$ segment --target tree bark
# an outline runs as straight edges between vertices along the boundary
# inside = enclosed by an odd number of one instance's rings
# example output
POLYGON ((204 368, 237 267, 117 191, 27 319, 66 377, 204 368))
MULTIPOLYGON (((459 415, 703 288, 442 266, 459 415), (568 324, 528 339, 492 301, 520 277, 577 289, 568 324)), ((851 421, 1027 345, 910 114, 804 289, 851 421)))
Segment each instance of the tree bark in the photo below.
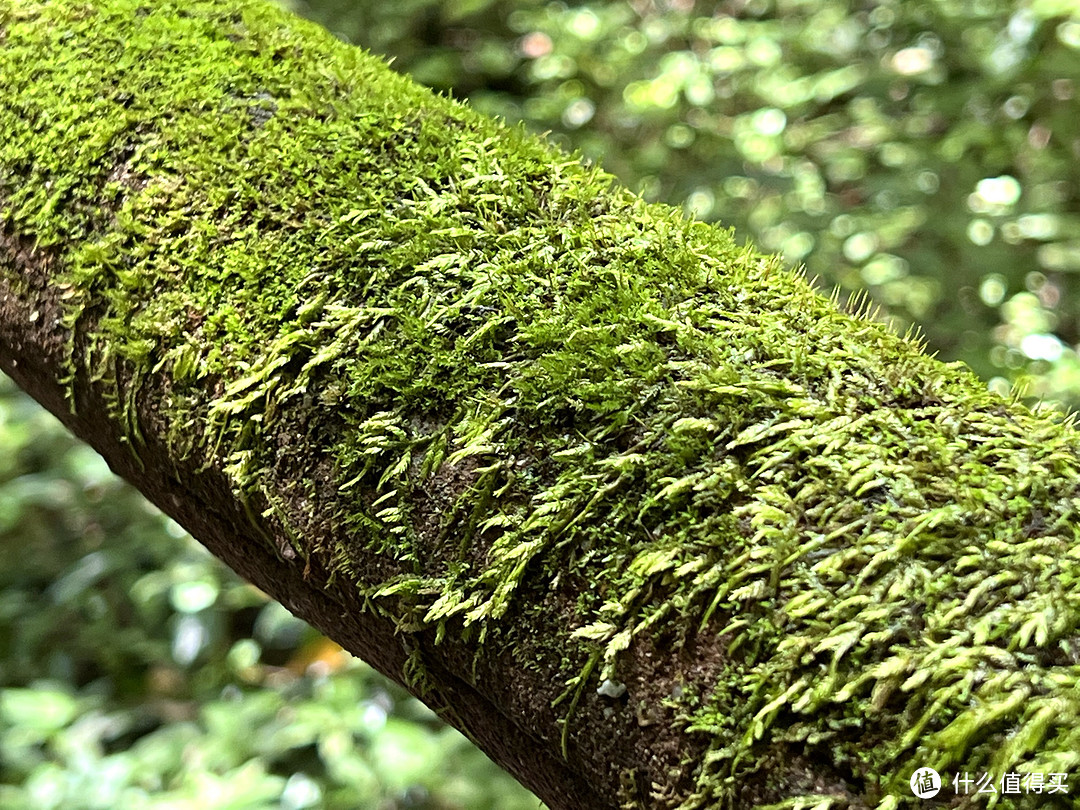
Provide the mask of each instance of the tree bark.
MULTIPOLYGON (((606 176, 534 138, 425 91, 369 56, 262 2, 0 2, 0 367, 240 575, 423 699, 555 808, 896 807, 916 802, 907 780, 920 765, 949 772, 1069 774, 1080 752, 1080 551, 1076 526, 1080 449, 1072 424, 992 395, 968 371, 927 358, 918 342, 822 298, 804 281, 720 231, 636 199, 606 176)), ((948 784, 937 801, 966 803, 948 784)))

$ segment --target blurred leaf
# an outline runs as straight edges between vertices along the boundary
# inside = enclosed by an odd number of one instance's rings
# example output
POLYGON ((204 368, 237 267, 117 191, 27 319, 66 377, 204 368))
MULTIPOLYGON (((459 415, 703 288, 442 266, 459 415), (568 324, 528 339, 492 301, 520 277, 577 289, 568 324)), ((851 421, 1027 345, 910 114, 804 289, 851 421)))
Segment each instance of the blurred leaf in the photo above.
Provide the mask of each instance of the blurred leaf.
POLYGON ((76 715, 78 704, 72 696, 64 692, 40 686, 32 689, 22 689, 8 688, 0 691, 0 722, 6 725, 15 726, 36 732, 44 739, 47 734, 67 726, 76 715))

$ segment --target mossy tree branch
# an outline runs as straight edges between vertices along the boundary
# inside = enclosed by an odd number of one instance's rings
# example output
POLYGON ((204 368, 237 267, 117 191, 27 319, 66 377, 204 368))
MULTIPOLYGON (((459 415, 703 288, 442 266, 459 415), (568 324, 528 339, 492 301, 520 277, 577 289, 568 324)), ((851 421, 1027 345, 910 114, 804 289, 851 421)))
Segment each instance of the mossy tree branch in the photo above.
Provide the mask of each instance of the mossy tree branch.
POLYGON ((914 767, 993 772, 1069 772, 1080 752, 1080 550, 1075 519, 1080 449, 1072 424, 992 396, 969 372, 928 358, 917 343, 819 297, 805 281, 714 229, 638 199, 540 141, 428 93, 368 56, 261 2, 95 0, 77 3, 0 0, 0 366, 229 565, 349 649, 420 695, 556 808, 895 807, 911 800, 906 781, 914 767))

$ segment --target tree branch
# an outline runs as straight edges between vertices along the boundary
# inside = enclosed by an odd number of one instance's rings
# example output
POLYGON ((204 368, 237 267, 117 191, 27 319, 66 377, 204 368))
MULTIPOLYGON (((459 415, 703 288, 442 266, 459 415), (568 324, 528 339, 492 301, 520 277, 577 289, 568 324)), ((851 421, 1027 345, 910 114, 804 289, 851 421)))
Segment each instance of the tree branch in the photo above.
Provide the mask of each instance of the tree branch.
POLYGON ((0 366, 222 560, 309 622, 423 698, 555 808, 765 806, 895 807, 914 800, 906 784, 914 767, 995 772, 1069 770, 1080 747, 1078 660, 1077 436, 1069 423, 993 397, 968 371, 927 358, 917 343, 819 297, 806 282, 719 231, 633 197, 605 176, 535 139, 431 94, 325 33, 258 1, 155 4, 110 0, 78 4, 0 1, 0 325, 0 366))

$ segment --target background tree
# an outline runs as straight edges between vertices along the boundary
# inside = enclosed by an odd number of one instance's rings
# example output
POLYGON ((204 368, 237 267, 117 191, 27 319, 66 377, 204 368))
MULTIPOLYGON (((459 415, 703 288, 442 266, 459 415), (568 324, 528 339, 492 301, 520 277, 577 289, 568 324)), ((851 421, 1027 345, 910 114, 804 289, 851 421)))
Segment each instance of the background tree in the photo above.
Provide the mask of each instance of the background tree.
MULTIPOLYGON (((476 106, 548 129, 616 172, 647 196, 679 202, 809 266, 828 285, 869 289, 897 321, 927 318, 929 340, 948 356, 963 358, 999 387, 1019 378, 1037 393, 1070 402, 1075 385, 1076 312, 1070 272, 1079 266, 1075 124, 1079 26, 1069 4, 953 3, 746 3, 696 8, 688 4, 419 3, 355 5, 348 12, 313 3, 308 10, 335 30, 398 57, 397 65, 431 84, 469 97, 476 106)), ((220 807, 532 806, 414 702, 380 681, 207 559, 182 533, 110 478, 100 463, 8 387, 0 395, 0 528, 7 548, 0 590, 0 746, 4 751, 0 802, 9 807, 115 807, 143 800, 220 807)))

